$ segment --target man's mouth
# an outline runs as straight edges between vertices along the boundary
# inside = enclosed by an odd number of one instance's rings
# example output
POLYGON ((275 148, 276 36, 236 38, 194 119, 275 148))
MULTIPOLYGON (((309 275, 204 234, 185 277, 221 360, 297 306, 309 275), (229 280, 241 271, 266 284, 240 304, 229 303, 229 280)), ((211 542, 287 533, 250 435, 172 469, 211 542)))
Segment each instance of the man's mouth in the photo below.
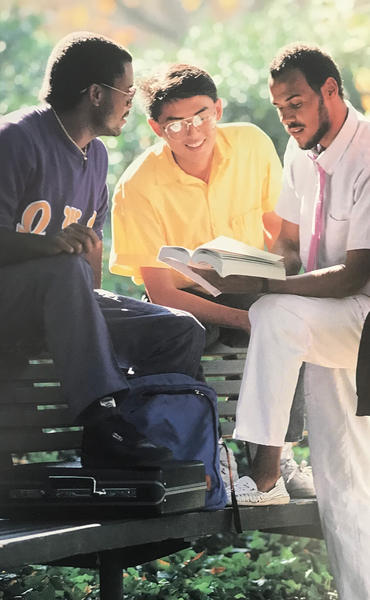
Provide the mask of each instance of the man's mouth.
POLYGON ((121 117, 121 121, 122 125, 120 126, 124 126, 126 124, 128 115, 129 115, 129 111, 127 112, 121 117))
POLYGON ((197 149, 201 147, 205 141, 206 138, 202 138, 204 139, 194 142, 185 144, 187 148, 196 150, 197 149))
POLYGON ((304 130, 304 126, 302 125, 290 125, 287 129, 288 133, 291 135, 295 135, 299 134, 304 130))

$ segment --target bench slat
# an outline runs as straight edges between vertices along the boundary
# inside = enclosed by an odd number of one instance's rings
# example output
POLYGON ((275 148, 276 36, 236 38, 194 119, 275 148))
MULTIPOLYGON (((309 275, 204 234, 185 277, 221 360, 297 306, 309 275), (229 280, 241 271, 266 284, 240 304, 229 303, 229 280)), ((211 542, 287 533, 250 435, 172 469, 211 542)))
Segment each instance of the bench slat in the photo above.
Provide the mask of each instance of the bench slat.
POLYGON ((45 427, 65 427, 71 425, 71 415, 68 408, 62 408, 54 409, 50 408, 40 411, 36 407, 24 405, 22 406, 0 405, 0 421, 1 427, 10 427, 22 429, 24 432, 27 428, 36 426, 45 427))
MULTIPOLYGON (((66 400, 62 393, 61 389, 59 385, 48 385, 41 387, 33 387, 32 384, 26 388, 26 386, 14 388, 4 387, 0 386, 0 404, 5 403, 13 404, 18 403, 42 405, 43 404, 65 404, 66 400)), ((240 390, 241 380, 211 379, 207 373, 207 379, 218 395, 222 396, 237 395, 240 390)))
MULTIPOLYGON (((101 550, 127 548, 143 544, 157 543, 163 540, 184 538, 192 540, 214 534, 234 532, 232 509, 228 508, 221 511, 203 511, 143 519, 131 519, 110 521, 106 520, 82 523, 71 522, 59 523, 12 523, 10 528, 6 522, 0 526, 0 563, 5 570, 24 564, 34 563, 36 558, 40 564, 70 556, 97 552, 101 550)), ((255 507, 241 507, 240 511, 243 530, 252 529, 268 529, 272 527, 317 526, 319 520, 316 500, 293 500, 289 504, 277 506, 255 507)))
POLYGON ((55 369, 54 364, 50 362, 26 364, 21 366, 4 364, 0 363, 0 380, 7 380, 11 379, 18 380, 41 381, 57 381, 58 379, 55 369))
POLYGON ((220 423, 221 433, 223 437, 227 438, 231 438, 235 427, 235 423, 232 421, 221 421, 220 423))
POLYGON ((207 377, 211 375, 218 376, 238 375, 240 377, 243 370, 245 361, 240 359, 232 360, 221 360, 218 359, 214 360, 206 361, 202 364, 205 376, 207 377))
MULTIPOLYGON (((19 454, 29 451, 48 451, 78 448, 81 441, 81 433, 68 431, 45 433, 42 428, 55 428, 68 427, 70 423, 69 411, 57 380, 54 366, 50 360, 35 360, 23 365, 16 365, 10 368, 4 363, 0 364, 0 423, 5 429, 0 435, 0 452, 8 452, 19 454), (37 410, 38 405, 64 405, 59 409, 48 408, 37 410), (13 376, 13 382, 8 380, 13 376)), ((217 344, 208 356, 224 358, 202 359, 205 376, 216 391, 219 397, 230 397, 237 398, 241 383, 240 377, 244 364, 244 349, 231 349, 217 344)), ((219 415, 229 419, 221 424, 221 430, 225 437, 230 437, 233 431, 236 401, 219 402, 219 415)))
POLYGON ((66 404, 66 400, 62 394, 60 386, 55 386, 33 387, 32 384, 27 387, 14 387, 10 390, 7 388, 4 393, 0 384, 0 404, 8 405, 17 404, 33 404, 37 405, 48 404, 66 404))
POLYGON ((233 347, 227 346, 218 341, 210 347, 208 347, 203 357, 210 356, 229 356, 242 355, 244 358, 247 352, 247 347, 243 346, 244 347, 233 347))
POLYGON ((218 404, 218 413, 220 417, 230 417, 234 418, 235 417, 235 413, 237 402, 236 400, 231 400, 233 401, 228 400, 230 401, 219 401, 218 404))
POLYGON ((9 429, 2 432, 0 428, 0 453, 2 452, 18 454, 22 454, 27 452, 42 451, 50 451, 80 448, 81 444, 82 435, 81 431, 67 431, 51 433, 35 432, 13 432, 9 429))
POLYGON ((234 396, 238 397, 240 389, 241 384, 241 380, 214 380, 208 379, 209 384, 216 392, 218 396, 234 396))

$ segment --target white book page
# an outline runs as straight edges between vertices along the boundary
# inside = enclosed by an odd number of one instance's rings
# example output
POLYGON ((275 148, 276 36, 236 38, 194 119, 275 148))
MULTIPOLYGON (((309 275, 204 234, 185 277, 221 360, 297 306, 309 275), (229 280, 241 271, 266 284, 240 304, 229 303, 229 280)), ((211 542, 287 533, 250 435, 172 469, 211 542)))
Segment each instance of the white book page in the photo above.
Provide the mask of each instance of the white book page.
POLYGON ((183 247, 175 246, 162 246, 159 251, 157 258, 158 260, 162 261, 163 259, 172 258, 186 263, 190 260, 191 256, 191 251, 183 247))
POLYGON ((178 271, 185 275, 190 279, 201 286, 213 296, 215 297, 221 294, 220 290, 219 290, 211 284, 200 275, 192 271, 192 269, 182 262, 170 257, 166 257, 161 259, 161 261, 178 271))
POLYGON ((234 253, 256 257, 274 262, 282 259, 283 257, 248 245, 241 242, 225 236, 220 236, 215 239, 200 246, 199 248, 205 248, 227 253, 234 253))

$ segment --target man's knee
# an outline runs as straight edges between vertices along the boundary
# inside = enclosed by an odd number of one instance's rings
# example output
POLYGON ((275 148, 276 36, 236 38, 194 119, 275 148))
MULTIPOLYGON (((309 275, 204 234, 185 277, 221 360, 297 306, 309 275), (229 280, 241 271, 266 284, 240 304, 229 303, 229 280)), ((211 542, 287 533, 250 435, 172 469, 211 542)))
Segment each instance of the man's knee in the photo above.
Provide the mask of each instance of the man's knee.
POLYGON ((83 256, 74 254, 68 254, 62 253, 55 257, 54 258, 56 271, 70 277, 91 274, 92 270, 89 264, 83 256))
POLYGON ((168 330, 181 335, 186 336, 189 340, 193 340, 194 342, 204 346, 205 342, 205 328, 194 316, 187 312, 183 311, 170 309, 167 315, 161 315, 168 323, 168 330))
POLYGON ((43 257, 22 263, 22 268, 27 268, 28 265, 34 274, 44 276, 60 275, 67 276, 73 274, 77 275, 79 274, 91 272, 91 268, 88 262, 81 255, 61 253, 55 256, 43 257))
POLYGON ((304 315, 301 315, 300 304, 300 297, 286 294, 270 294, 262 297, 251 306, 249 313, 252 329, 260 325, 267 328, 271 331, 284 331, 291 330, 296 332, 301 330, 305 325, 304 315))
POLYGON ((91 267, 87 261, 80 255, 70 255, 62 253, 54 257, 39 260, 39 266, 43 275, 48 277, 49 282, 60 284, 63 290, 70 288, 75 289, 80 285, 85 285, 92 289, 93 287, 93 275, 91 267))
POLYGON ((203 352, 205 344, 205 328, 193 315, 189 314, 184 314, 182 318, 185 319, 193 337, 198 345, 201 346, 203 352))

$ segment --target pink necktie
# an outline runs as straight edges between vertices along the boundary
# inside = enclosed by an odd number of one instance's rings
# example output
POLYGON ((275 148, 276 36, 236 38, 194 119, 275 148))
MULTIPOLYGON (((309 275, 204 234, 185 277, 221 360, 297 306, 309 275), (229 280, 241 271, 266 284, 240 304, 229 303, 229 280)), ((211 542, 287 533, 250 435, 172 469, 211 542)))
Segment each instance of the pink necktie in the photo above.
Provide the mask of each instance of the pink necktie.
POLYGON ((310 153, 308 155, 314 162, 318 175, 318 193, 317 191, 314 212, 314 216, 312 226, 312 231, 306 272, 307 271, 311 271, 317 269, 317 262, 319 246, 322 228, 323 216, 323 209, 324 193, 326 177, 326 173, 322 167, 316 162, 317 156, 310 153))

